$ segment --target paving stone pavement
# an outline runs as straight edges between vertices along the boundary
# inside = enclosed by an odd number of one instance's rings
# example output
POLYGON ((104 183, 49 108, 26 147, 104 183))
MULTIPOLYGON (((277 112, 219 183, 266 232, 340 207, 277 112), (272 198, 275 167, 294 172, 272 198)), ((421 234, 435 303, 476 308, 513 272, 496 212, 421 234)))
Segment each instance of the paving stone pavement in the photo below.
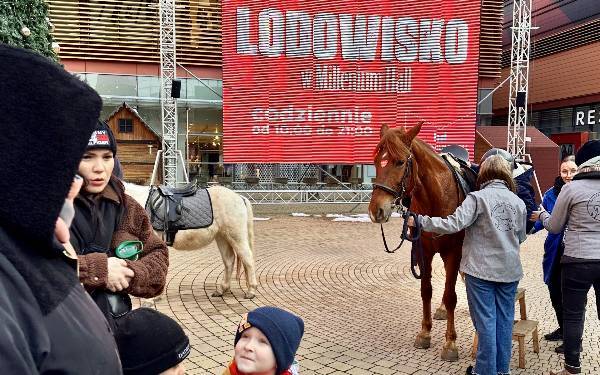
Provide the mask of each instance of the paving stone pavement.
MULTIPOLYGON (((232 293, 220 298, 210 297, 222 275, 223 266, 215 243, 201 250, 183 252, 172 249, 166 294, 153 303, 157 309, 177 319, 190 337, 193 347, 186 361, 187 374, 220 374, 232 356, 234 332, 242 314, 258 306, 273 305, 288 309, 304 318, 306 329, 298 354, 301 375, 322 374, 416 374, 464 374, 465 368, 472 363, 469 355, 473 337, 473 330, 468 311, 464 286, 460 280, 457 285, 458 303, 456 313, 457 342, 460 358, 458 362, 444 362, 439 358, 444 341, 445 321, 434 321, 431 348, 427 350, 415 349, 412 344, 420 329, 421 315, 420 284, 410 273, 409 249, 406 245, 395 254, 384 254, 378 226, 370 223, 350 222, 334 222, 330 219, 313 217, 301 218, 279 215, 268 221, 255 221, 255 245, 257 276, 259 283, 256 299, 244 300, 245 283, 236 281, 232 286, 232 293)), ((522 258, 525 275, 519 286, 525 287, 528 318, 539 321, 541 353, 533 354, 530 336, 526 344, 526 370, 517 369, 517 344, 513 343, 512 374, 548 374, 550 370, 560 368, 563 358, 554 352, 555 343, 545 341, 542 336, 556 328, 555 319, 546 288, 542 281, 541 262, 545 232, 530 237, 522 247, 522 258)), ((600 374, 600 325, 592 291, 588 300, 582 359, 583 374, 600 374)), ((441 302, 444 280, 444 269, 440 258, 436 256, 433 269, 433 309, 441 302)), ((393 219, 386 227, 393 239, 400 223, 393 219)))

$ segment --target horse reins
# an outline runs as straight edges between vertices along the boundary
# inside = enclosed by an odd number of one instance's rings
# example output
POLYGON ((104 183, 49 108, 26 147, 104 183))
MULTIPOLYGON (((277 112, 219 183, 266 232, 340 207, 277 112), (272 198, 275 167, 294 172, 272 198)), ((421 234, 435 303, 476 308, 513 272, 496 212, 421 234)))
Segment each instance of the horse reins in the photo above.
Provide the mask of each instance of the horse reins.
POLYGON ((424 266, 424 250, 421 241, 421 226, 418 219, 418 215, 410 211, 410 202, 406 210, 401 202, 406 196, 407 181, 411 174, 413 167, 413 158, 411 153, 407 159, 407 165, 405 168, 403 176, 400 182, 400 189, 396 190, 384 184, 373 182, 373 187, 384 191, 392 195, 395 199, 392 207, 399 212, 404 220, 401 236, 401 240, 398 246, 392 250, 389 249, 386 239, 382 222, 380 228, 385 250, 388 253, 395 253, 403 244, 405 240, 412 242, 411 255, 411 272, 416 279, 421 279, 424 266), (411 231, 412 237, 408 234, 409 232, 408 220, 411 216, 414 220, 414 226, 411 231), (417 274, 416 267, 418 266, 421 272, 417 274))

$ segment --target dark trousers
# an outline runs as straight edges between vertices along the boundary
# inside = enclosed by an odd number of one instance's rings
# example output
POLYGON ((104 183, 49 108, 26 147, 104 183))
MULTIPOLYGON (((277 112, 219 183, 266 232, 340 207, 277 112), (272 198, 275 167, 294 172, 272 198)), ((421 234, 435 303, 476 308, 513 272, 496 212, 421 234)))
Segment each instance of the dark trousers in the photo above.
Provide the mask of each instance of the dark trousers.
POLYGON ((589 262, 585 263, 568 263, 562 264, 563 319, 563 330, 565 362, 565 368, 573 373, 578 373, 581 371, 580 366, 580 351, 583 333, 587 300, 587 295, 591 287, 594 287, 597 299, 597 305, 600 310, 600 301, 598 298, 600 295, 600 262, 589 262))
POLYGON ((562 248, 557 255, 557 260, 554 262, 549 281, 547 285, 548 287, 551 302, 554 309, 559 327, 560 332, 563 333, 563 304, 562 283, 561 279, 562 269, 560 262, 560 258, 562 255, 562 248))

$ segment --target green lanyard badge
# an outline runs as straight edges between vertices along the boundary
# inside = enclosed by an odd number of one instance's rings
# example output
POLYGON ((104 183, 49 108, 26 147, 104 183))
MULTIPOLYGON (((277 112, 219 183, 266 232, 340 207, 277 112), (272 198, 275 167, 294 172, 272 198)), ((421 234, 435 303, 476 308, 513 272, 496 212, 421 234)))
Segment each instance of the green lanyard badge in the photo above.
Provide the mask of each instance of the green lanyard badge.
POLYGON ((115 250, 116 256, 121 259, 130 260, 134 261, 138 259, 138 254, 143 251, 143 244, 141 241, 133 240, 131 241, 125 241, 119 244, 115 250))

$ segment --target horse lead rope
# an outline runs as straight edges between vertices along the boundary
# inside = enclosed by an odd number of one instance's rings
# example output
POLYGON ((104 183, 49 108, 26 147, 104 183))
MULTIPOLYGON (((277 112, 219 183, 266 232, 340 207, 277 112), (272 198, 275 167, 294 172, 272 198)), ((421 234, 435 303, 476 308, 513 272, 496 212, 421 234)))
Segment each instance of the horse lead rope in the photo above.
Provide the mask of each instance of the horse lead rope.
POLYGON ((384 232, 383 224, 379 224, 386 253, 395 253, 403 244, 405 240, 412 242, 411 255, 411 272, 416 279, 421 279, 424 266, 424 250, 421 241, 421 227, 417 214, 410 212, 410 202, 406 210, 402 204, 402 200, 406 191, 406 181, 412 171, 413 158, 411 153, 407 161, 407 165, 400 183, 400 191, 397 191, 383 184, 373 183, 374 188, 378 188, 394 196, 395 197, 394 206, 400 207, 401 213, 404 220, 401 236, 401 241, 397 247, 392 250, 389 249, 384 232), (408 218, 412 216, 415 222, 415 226, 412 230, 413 235, 411 238, 408 234, 408 218), (418 266, 421 272, 417 274, 416 267, 418 266))
POLYGON ((403 244, 406 239, 412 243, 411 252, 411 274, 417 279, 421 279, 423 274, 424 264, 424 251, 421 240, 422 229, 417 213, 403 210, 402 216, 404 220, 401 236, 401 242, 397 247, 392 250, 389 249, 384 232, 383 224, 380 224, 380 227, 386 253, 395 253, 403 244), (408 220, 411 216, 414 220, 414 226, 411 231, 412 237, 408 235, 408 220), (417 273, 416 268, 418 266, 421 273, 417 273))

